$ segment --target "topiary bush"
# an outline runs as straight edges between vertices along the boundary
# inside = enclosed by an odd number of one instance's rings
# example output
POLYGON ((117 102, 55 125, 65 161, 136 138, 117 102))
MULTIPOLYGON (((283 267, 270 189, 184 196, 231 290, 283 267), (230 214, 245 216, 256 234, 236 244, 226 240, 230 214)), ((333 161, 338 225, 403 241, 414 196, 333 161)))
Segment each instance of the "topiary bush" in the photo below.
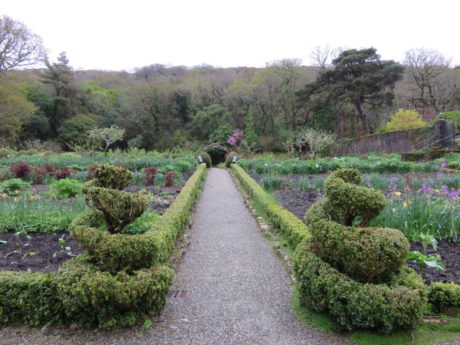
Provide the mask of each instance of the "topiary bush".
POLYGON ((197 156, 202 158, 202 162, 205 163, 207 168, 213 167, 212 166, 212 162, 211 157, 208 153, 203 151, 203 152, 198 153, 200 154, 197 156))
POLYGON ((233 161, 234 157, 238 157, 238 154, 236 152, 232 151, 226 155, 225 162, 225 166, 228 168, 230 168, 231 164, 235 163, 233 161))
POLYGON ((374 329, 385 332, 400 328, 411 328, 421 320, 423 311, 426 306, 426 290, 420 277, 412 270, 403 266, 409 249, 409 242, 399 230, 384 228, 369 228, 365 226, 385 208, 385 199, 383 194, 373 189, 359 186, 361 179, 359 171, 355 169, 342 169, 330 174, 325 183, 325 197, 313 205, 306 213, 305 220, 312 235, 296 248, 294 268, 298 279, 302 302, 314 310, 330 313, 340 325, 349 330, 360 328, 374 329))

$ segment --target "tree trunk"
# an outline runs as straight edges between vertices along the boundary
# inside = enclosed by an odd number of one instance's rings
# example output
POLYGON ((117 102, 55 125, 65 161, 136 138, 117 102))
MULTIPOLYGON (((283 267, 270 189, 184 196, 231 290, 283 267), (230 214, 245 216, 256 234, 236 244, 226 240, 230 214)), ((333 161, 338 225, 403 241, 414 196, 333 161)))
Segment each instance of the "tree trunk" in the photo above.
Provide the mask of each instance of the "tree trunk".
POLYGON ((362 103, 356 102, 354 104, 358 114, 358 118, 359 118, 362 124, 362 129, 367 133, 371 133, 371 128, 369 122, 369 120, 366 114, 365 115, 362 109, 361 104, 362 103))

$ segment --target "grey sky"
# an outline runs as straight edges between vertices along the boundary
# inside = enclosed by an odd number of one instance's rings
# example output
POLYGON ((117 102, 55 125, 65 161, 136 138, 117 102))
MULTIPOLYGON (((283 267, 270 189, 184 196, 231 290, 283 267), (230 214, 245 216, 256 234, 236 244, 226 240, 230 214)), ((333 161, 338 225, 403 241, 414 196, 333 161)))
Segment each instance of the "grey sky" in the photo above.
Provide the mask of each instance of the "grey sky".
POLYGON ((366 0, 263 0, 122 0, 1 0, 0 12, 21 21, 42 38, 52 60, 62 51, 66 51, 72 66, 78 69, 130 70, 134 68, 155 63, 192 66, 204 63, 222 67, 237 66, 264 66, 266 62, 287 58, 300 58, 306 65, 310 64, 310 52, 317 46, 360 48, 374 46, 384 59, 403 60, 404 52, 411 48, 423 47, 437 50, 456 64, 460 64, 460 45, 458 44, 460 0, 388 0, 384 1, 366 0))

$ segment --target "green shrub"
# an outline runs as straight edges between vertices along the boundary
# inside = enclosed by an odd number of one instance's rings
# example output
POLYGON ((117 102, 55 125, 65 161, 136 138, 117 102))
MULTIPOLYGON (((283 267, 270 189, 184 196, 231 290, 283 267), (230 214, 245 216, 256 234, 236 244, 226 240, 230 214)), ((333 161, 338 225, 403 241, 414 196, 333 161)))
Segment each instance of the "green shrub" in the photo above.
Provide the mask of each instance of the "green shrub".
POLYGON ((332 315, 339 324, 350 330, 357 328, 367 328, 387 332, 400 328, 410 328, 419 322, 426 305, 424 286, 420 277, 414 272, 403 266, 409 249, 409 243, 402 233, 397 229, 354 227, 353 223, 360 222, 360 226, 365 226, 384 209, 385 199, 381 192, 360 186, 361 180, 359 171, 355 169, 342 169, 333 173, 325 180, 325 197, 314 204, 307 212, 305 218, 310 230, 311 238, 296 249, 295 272, 300 283, 301 301, 317 311, 323 311, 332 315))
POLYGON ((74 197, 81 193, 82 183, 79 181, 73 179, 69 179, 65 178, 67 179, 63 179, 55 181, 49 185, 50 193, 60 199, 66 199, 74 197))
POLYGON ((351 226, 356 218, 360 216, 360 226, 367 226, 370 220, 378 215, 385 207, 385 196, 380 192, 366 187, 358 186, 361 182, 360 174, 358 170, 354 169, 340 169, 329 176, 325 183, 325 192, 327 196, 327 201, 326 210, 333 221, 349 226, 351 226))
POLYGON ((200 152, 198 156, 202 156, 201 157, 203 161, 206 165, 207 169, 208 168, 212 167, 212 162, 211 157, 208 153, 203 151, 204 152, 200 152))
POLYGON ((66 317, 83 325, 97 325, 102 328, 110 328, 116 326, 131 326, 140 318, 158 313, 163 307, 166 301, 166 297, 173 278, 173 272, 168 266, 160 266, 136 271, 131 274, 121 271, 113 275, 103 271, 91 262, 91 258, 86 255, 81 255, 63 264, 60 268, 57 278, 57 295, 62 302, 66 317))
POLYGON ((93 174, 92 184, 87 186, 105 188, 117 190, 122 190, 128 186, 132 179, 132 173, 127 168, 120 166, 114 166, 107 164, 102 164, 96 168, 93 174))
POLYGON ((0 185, 0 191, 9 195, 18 195, 20 191, 31 187, 31 184, 19 178, 13 178, 3 181, 0 185))
POLYGON ((233 164, 233 161, 234 157, 238 157, 238 154, 236 152, 232 151, 226 155, 225 162, 225 166, 228 168, 230 168, 231 164, 233 164))
POLYGON ((206 167, 203 163, 189 179, 174 202, 150 230, 143 234, 137 235, 110 234, 109 232, 97 229, 103 225, 100 215, 94 213, 81 216, 74 220, 69 229, 74 236, 89 253, 94 256, 96 261, 108 271, 115 272, 122 270, 130 271, 151 266, 151 264, 165 262, 174 246, 174 242, 178 234, 186 225, 189 219, 191 207, 198 194, 200 183, 206 176, 206 167))
POLYGON ((414 327, 417 323, 421 321, 426 304, 425 288, 421 279, 414 271, 404 266, 399 275, 395 275, 389 284, 363 284, 350 278, 322 260, 309 250, 307 240, 297 247, 294 259, 294 270, 299 283, 300 302, 317 312, 324 312, 330 314, 338 324, 348 330, 361 329, 373 329, 379 332, 389 333, 395 330, 414 327))
POLYGON ((4 271, 0 273, 0 323, 9 323, 17 321, 23 321, 26 325, 37 326, 44 324, 59 323, 63 318, 63 307, 58 295, 58 289, 53 274, 4 271))
POLYGON ((460 308, 460 285, 452 283, 441 283, 435 282, 430 285, 428 293, 428 299, 432 306, 435 312, 443 312, 451 308, 460 308))
POLYGON ((310 246, 310 250, 323 260, 331 265, 343 273, 360 282, 367 283, 378 283, 387 281, 391 279, 393 272, 397 272, 404 264, 409 247, 409 243, 402 233, 398 230, 393 229, 371 228, 361 228, 349 227, 333 222, 321 220, 323 221, 314 222, 308 227, 312 236, 310 246))
MULTIPOLYGON (((87 187, 85 186, 83 190, 87 198, 88 206, 96 209, 103 215, 107 229, 111 233, 118 233, 125 227, 130 224, 146 210, 148 205, 146 197, 139 193, 131 193, 123 191, 99 187, 87 187)), ((91 182, 87 182, 87 184, 92 184, 92 180, 91 182)))
POLYGON ((384 127, 382 131, 384 132, 388 132, 400 130, 417 128, 424 127, 428 125, 423 119, 419 113, 415 110, 409 110, 399 109, 398 111, 390 116, 390 121, 384 127))

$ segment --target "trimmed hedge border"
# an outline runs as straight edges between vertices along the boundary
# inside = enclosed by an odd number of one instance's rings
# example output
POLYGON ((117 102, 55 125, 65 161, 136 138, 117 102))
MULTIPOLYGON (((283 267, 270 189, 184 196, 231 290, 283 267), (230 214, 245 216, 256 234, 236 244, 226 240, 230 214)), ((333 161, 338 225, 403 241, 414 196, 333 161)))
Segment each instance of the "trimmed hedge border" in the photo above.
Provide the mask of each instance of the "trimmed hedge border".
MULTIPOLYGON (((171 254, 177 236, 188 223, 192 206, 198 195, 201 184, 207 175, 206 164, 200 164, 184 186, 174 202, 152 229, 142 235, 123 235, 140 241, 123 241, 115 235, 99 231, 96 241, 103 247, 102 254, 94 253, 112 262, 108 266, 128 268, 134 268, 126 263, 128 260, 138 259, 150 266, 128 274, 126 269, 113 275, 101 269, 97 262, 92 262, 86 254, 80 255, 62 265, 57 274, 5 271, 0 272, 0 323, 8 323, 22 320, 26 325, 37 326, 45 324, 56 324, 66 321, 74 321, 85 325, 92 324, 102 327, 125 326, 134 324, 139 317, 157 312, 163 307, 173 278, 173 271, 163 264, 171 254), (109 236, 99 236, 101 232, 109 236), (103 243, 104 239, 111 244, 103 243)), ((77 219, 73 227, 81 230, 82 219, 77 219)), ((88 240, 91 244, 92 231, 88 231, 88 240)))
POLYGON ((305 239, 310 237, 309 231, 306 225, 293 214, 279 205, 274 201, 272 196, 268 193, 238 165, 234 164, 231 167, 233 174, 242 185, 246 192, 257 202, 262 206, 273 226, 280 230, 294 248, 305 239))

